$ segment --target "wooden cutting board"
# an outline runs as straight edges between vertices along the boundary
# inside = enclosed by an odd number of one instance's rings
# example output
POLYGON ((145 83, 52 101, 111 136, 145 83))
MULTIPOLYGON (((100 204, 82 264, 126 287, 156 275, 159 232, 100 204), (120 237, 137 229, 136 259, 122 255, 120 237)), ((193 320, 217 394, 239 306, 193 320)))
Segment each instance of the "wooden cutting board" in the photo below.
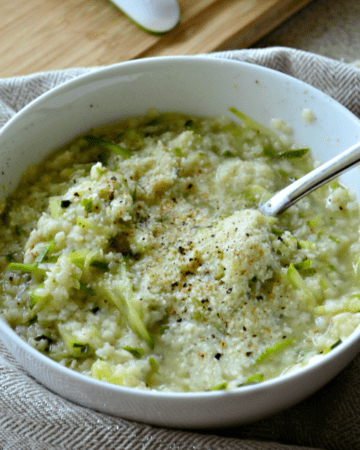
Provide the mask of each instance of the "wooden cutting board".
POLYGON ((165 55, 194 54, 232 48, 244 48, 250 46, 312 0, 179 0, 181 11, 181 21, 175 29, 164 35, 149 34, 139 28, 127 18, 108 0, 0 0, 1 27, 0 32, 0 78, 26 74, 39 71, 89 66, 105 65, 142 57, 165 55))

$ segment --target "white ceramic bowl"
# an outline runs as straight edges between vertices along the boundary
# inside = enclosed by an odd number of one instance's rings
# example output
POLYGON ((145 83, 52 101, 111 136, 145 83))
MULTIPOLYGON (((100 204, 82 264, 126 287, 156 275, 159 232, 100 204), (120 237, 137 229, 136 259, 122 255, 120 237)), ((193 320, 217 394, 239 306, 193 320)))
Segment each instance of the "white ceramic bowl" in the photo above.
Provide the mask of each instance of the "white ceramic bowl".
MULTIPOLYGON (((163 111, 176 111, 200 115, 215 115, 230 114, 228 108, 233 106, 265 125, 269 125, 272 118, 283 118, 293 127, 295 142, 301 146, 310 146, 318 159, 325 161, 360 140, 360 121, 343 107, 322 93, 299 81, 283 74, 254 65, 206 57, 166 57, 140 60, 119 64, 78 78, 50 91, 26 107, 3 128, 0 134, 0 174, 3 187, 2 196, 12 191, 25 167, 39 161, 52 150, 64 144, 75 136, 88 131, 90 127, 116 121, 129 116, 141 115, 154 106, 163 111), (311 108, 317 119, 310 124, 301 118, 303 108, 311 108)), ((356 331, 347 341, 333 350, 320 361, 293 374, 236 390, 193 393, 161 393, 121 387, 88 378, 59 365, 23 342, 4 321, 0 319, 0 333, 5 345, 26 370, 51 390, 79 404, 129 419, 156 425, 183 428, 216 427, 241 424, 260 419, 293 405, 319 389, 347 365, 360 348, 360 331, 356 331)), ((343 177, 344 182, 351 186, 360 198, 360 178, 354 169, 343 177)))

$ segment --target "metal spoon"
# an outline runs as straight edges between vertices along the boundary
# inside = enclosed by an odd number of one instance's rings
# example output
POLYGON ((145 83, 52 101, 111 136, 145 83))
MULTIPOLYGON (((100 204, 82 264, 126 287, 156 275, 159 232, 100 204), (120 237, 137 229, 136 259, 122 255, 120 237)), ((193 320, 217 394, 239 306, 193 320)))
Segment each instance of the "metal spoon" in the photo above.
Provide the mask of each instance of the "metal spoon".
POLYGON ((360 162, 360 141, 358 143, 302 177, 277 193, 258 208, 265 216, 274 216, 281 213, 306 195, 332 179, 356 165, 360 162))

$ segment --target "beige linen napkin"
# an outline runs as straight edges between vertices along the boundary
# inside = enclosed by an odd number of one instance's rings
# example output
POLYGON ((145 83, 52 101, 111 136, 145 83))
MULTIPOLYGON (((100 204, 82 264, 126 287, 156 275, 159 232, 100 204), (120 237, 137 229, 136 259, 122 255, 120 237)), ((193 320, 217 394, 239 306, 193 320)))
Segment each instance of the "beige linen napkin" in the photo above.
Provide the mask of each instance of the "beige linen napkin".
MULTIPOLYGON (((314 395, 293 408, 256 423, 230 429, 193 432, 168 430, 130 422, 78 406, 52 393, 40 385, 18 365, 0 342, 0 450, 113 450, 259 450, 272 449, 276 450, 315 449, 353 450, 360 449, 360 359, 360 355, 335 379, 314 395)), ((262 50, 244 50, 215 53, 207 57, 227 58, 244 61, 269 67, 291 75, 309 83, 330 95, 360 117, 360 71, 354 66, 301 51, 284 48, 271 48, 262 50)), ((35 74, 28 76, 0 80, 0 126, 4 125, 14 114, 39 95, 57 85, 96 68, 85 68, 35 74)))

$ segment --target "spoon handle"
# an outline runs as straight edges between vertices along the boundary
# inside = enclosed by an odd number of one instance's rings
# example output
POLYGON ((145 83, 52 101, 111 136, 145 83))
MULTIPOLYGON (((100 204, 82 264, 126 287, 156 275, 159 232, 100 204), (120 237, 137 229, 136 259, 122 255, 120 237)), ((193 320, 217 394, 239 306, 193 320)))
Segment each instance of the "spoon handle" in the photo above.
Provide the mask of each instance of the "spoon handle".
POLYGON ((277 193, 258 208, 265 216, 275 216, 291 206, 304 196, 360 162, 360 141, 358 143, 302 177, 277 193))

